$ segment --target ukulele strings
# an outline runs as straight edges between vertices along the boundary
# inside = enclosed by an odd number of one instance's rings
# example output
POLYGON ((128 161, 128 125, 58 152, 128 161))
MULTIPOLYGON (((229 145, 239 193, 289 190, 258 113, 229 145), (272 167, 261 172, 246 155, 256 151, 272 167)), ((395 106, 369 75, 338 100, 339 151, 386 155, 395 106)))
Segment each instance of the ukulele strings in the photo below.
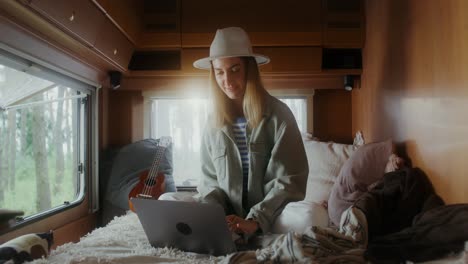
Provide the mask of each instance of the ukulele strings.
POLYGON ((165 148, 161 145, 159 143, 158 147, 159 147, 149 173, 144 186, 143 193, 144 195, 148 195, 148 197, 151 193, 150 191, 152 187, 156 184, 156 175, 159 168, 159 166, 160 160, 164 152, 165 148), (146 184, 146 183, 150 183, 151 184, 146 184))
POLYGON ((143 192, 144 195, 150 195, 150 190, 154 184, 154 179, 155 170, 157 173, 157 168, 156 168, 160 158, 161 154, 161 148, 158 148, 158 150, 153 161, 153 163, 148 174, 148 176, 145 181, 143 192))

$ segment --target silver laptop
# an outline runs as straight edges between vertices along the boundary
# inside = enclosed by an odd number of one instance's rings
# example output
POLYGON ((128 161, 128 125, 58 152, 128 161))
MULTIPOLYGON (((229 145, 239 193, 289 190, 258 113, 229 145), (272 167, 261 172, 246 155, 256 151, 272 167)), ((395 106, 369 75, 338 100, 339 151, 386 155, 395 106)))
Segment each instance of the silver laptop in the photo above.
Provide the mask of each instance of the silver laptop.
POLYGON ((148 199, 132 198, 133 205, 149 241, 153 247, 171 247, 186 251, 212 255, 216 256, 225 255, 236 251, 236 247, 226 223, 224 211, 220 205, 203 203, 175 201, 155 200, 148 199))

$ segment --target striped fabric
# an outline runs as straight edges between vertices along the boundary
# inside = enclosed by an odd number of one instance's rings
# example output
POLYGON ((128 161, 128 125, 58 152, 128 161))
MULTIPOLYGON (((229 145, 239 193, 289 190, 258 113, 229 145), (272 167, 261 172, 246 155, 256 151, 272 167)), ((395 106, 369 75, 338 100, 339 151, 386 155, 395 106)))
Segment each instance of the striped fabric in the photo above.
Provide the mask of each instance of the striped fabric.
POLYGON ((247 145, 246 128, 247 122, 244 116, 236 119, 235 123, 233 125, 234 138, 240 154, 242 163, 243 179, 243 187, 242 200, 243 208, 246 209, 247 205, 248 182, 249 160, 248 150, 247 145))

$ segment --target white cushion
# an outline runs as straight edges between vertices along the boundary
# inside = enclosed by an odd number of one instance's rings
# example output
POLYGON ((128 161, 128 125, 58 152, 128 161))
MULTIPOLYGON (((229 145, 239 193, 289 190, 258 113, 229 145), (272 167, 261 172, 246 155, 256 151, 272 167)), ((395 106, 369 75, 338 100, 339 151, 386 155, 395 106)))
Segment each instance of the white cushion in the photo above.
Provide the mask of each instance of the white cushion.
POLYGON ((178 201, 191 202, 195 202, 197 201, 194 196, 195 194, 196 196, 196 192, 187 192, 181 191, 179 192, 169 192, 161 194, 161 195, 159 198, 159 200, 178 201))
POLYGON ((328 213, 326 209, 323 205, 314 202, 306 201, 301 201, 295 202, 288 203, 282 212, 277 218, 274 224, 272 229, 272 233, 283 234, 292 231, 303 234, 305 230, 313 226, 327 227, 329 222, 328 213))
POLYGON ((305 200, 320 203, 327 201, 330 195, 331 189, 338 175, 343 164, 350 156, 354 152, 355 148, 353 145, 340 144, 331 142, 323 142, 307 140, 304 142, 309 168, 309 172, 306 190, 305 200))

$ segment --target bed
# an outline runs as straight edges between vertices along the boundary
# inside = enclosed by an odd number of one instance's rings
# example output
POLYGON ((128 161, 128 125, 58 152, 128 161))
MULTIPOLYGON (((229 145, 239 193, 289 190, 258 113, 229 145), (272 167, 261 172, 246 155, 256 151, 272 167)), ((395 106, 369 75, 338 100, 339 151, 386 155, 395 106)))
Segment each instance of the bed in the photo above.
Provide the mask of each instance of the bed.
MULTIPOLYGON (((364 215, 358 211, 351 209, 345 212, 344 220, 347 224, 343 225, 340 230, 332 228, 311 227, 302 234, 291 232, 284 234, 272 234, 260 238, 257 242, 261 249, 249 251, 243 251, 226 256, 220 257, 183 252, 176 249, 151 247, 138 220, 137 215, 129 211, 126 215, 117 217, 106 226, 95 230, 83 238, 77 243, 69 243, 58 247, 52 251, 48 258, 39 259, 32 262, 36 264, 43 263, 123 263, 127 264, 132 263, 257 263, 261 262, 266 263, 315 263, 364 263, 363 256, 367 238, 364 215)), ((440 260, 426 263, 465 263, 468 259, 468 248, 463 252, 440 260)))
MULTIPOLYGON (((161 248, 151 248, 136 214, 129 211, 126 215, 117 217, 104 227, 95 230, 83 238, 77 243, 69 243, 58 247, 50 253, 47 259, 39 259, 32 263, 40 263, 244 263, 248 262, 255 263, 260 259, 267 261, 279 258, 286 262, 294 260, 309 262, 312 254, 309 249, 304 249, 303 245, 310 244, 314 238, 318 241, 328 236, 334 236, 336 245, 340 244, 340 248, 346 247, 353 250, 348 254, 347 259, 362 259, 362 252, 354 250, 354 239, 344 239, 332 230, 311 229, 303 236, 309 236, 307 242, 303 237, 292 232, 284 235, 270 235, 262 238, 256 243, 264 243, 264 248, 254 251, 245 251, 222 257, 216 257, 200 254, 183 252, 177 249, 161 248), (337 239, 342 239, 341 243, 336 243, 337 239)), ((314 253, 322 258, 326 256, 326 249, 322 247, 316 249, 314 253)), ((343 259, 344 255, 339 257, 343 259)))
MULTIPOLYGON (((377 178, 372 178, 372 169, 383 170, 391 166, 391 142, 381 142, 362 146, 338 144, 331 142, 304 141, 310 169, 305 200, 294 202, 287 205, 273 227, 273 233, 260 236, 250 242, 252 250, 241 251, 225 256, 218 257, 186 252, 169 248, 154 248, 150 246, 137 216, 129 211, 122 215, 114 217, 106 226, 96 229, 76 243, 65 244, 51 251, 47 258, 37 259, 31 263, 222 263, 363 263, 368 256, 370 246, 387 246, 389 250, 399 249, 385 244, 386 240, 380 240, 381 244, 369 244, 369 237, 379 233, 383 229, 374 222, 379 217, 388 217, 388 208, 374 206, 383 198, 382 193, 388 194, 388 186, 395 186, 387 183, 396 179, 409 190, 417 184, 425 184, 413 175, 414 170, 395 170, 387 173, 381 172, 377 178), (358 186, 365 186, 358 191, 363 192, 352 199, 354 194, 344 194, 336 190, 340 184, 348 183, 342 178, 347 173, 353 173, 346 178, 358 178, 358 186), (358 176, 365 172, 370 176, 365 178, 358 176), (332 210, 340 217, 333 217, 332 210), (370 169, 369 164, 378 165, 370 169)), ((423 263, 468 263, 468 240, 466 231, 462 231, 457 237, 457 252, 445 247, 438 260, 434 257, 423 263)), ((457 207, 458 218, 452 218, 462 223, 456 226, 459 230, 468 230, 468 204, 457 207)), ((426 196, 418 196, 422 204, 429 200, 438 208, 446 209, 434 199, 428 191, 426 196)), ((414 210, 410 220, 415 219, 424 224, 424 214, 421 218, 422 206, 418 210, 414 210)), ((407 223, 397 227, 412 235, 414 227, 407 223)), ((401 234, 392 229, 392 239, 401 238, 401 234)), ((374 247, 377 253, 383 248, 374 247)), ((425 212, 432 212, 428 205, 425 212)))

